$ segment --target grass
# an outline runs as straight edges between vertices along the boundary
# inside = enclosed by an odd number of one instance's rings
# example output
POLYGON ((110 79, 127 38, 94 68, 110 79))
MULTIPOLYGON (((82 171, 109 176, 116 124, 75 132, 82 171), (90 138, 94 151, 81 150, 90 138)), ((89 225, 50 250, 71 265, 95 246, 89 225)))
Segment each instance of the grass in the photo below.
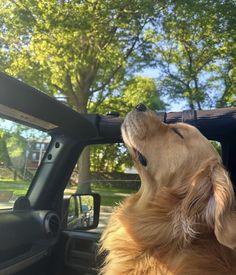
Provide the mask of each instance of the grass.
POLYGON ((106 206, 115 206, 124 200, 124 197, 120 196, 113 196, 101 195, 101 205, 106 206))
POLYGON ((12 191, 14 197, 24 196, 26 194, 30 184, 30 182, 24 181, 18 181, 6 179, 0 179, 0 191, 12 191))
POLYGON ((103 186, 98 186, 96 185, 91 187, 94 192, 98 192, 101 196, 101 205, 106 206, 114 206, 118 204, 124 200, 125 196, 119 195, 122 194, 131 194, 135 192, 135 190, 128 188, 107 187, 103 186))
MULTIPOLYGON (((114 206, 118 204, 122 201, 124 200, 125 196, 126 196, 135 192, 136 191, 130 188, 124 188, 110 187, 99 185, 93 185, 92 183, 92 191, 95 192, 99 193, 101 196, 101 205, 108 206, 114 206)), ((0 191, 9 191, 13 192, 13 199, 20 196, 24 196, 26 194, 30 184, 30 182, 26 181, 16 181, 8 179, 0 179, 0 191)), ((65 194, 68 195, 74 194, 76 190, 76 186, 75 186, 68 188, 65 190, 65 194)))
MULTIPOLYGON (((122 201, 123 201, 126 196, 135 192, 136 192, 136 190, 129 188, 124 188, 110 187, 99 185, 93 185, 92 183, 92 191, 95 192, 99 193, 101 196, 101 205, 106 206, 114 206, 118 204, 122 201)), ((69 195, 75 193, 76 189, 76 186, 71 187, 66 189, 64 194, 69 195)))
POLYGON ((131 194, 135 192, 135 190, 130 188, 125 188, 109 187, 94 185, 92 185, 92 190, 96 192, 96 191, 99 192, 117 193, 120 193, 131 194))

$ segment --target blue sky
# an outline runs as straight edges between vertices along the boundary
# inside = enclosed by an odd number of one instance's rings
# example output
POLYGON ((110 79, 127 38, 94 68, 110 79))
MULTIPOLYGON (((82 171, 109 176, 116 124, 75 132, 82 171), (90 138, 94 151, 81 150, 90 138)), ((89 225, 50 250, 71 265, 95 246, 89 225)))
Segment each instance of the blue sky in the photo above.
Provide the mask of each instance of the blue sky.
MULTIPOLYGON (((169 112, 177 112, 182 111, 188 109, 190 109, 186 107, 186 102, 184 100, 180 100, 177 102, 171 102, 165 97, 163 97, 163 100, 169 104, 169 106, 167 110, 169 112)), ((148 68, 146 69, 144 69, 140 74, 143 76, 145 76, 153 78, 157 78, 158 76, 158 69, 148 68)))

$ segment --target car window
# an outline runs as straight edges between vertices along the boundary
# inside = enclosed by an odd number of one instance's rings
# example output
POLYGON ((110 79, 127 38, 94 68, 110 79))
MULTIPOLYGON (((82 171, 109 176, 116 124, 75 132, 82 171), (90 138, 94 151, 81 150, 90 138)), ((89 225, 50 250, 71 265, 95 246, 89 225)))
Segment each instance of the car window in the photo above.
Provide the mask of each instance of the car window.
MULTIPOLYGON (((101 197, 100 219, 98 228, 101 232, 107 223, 113 208, 131 194, 138 191, 140 184, 140 179, 129 155, 124 145, 120 143, 120 144, 89 145, 90 164, 88 181, 87 179, 85 184, 90 184, 92 192, 100 193, 101 197)), ((76 165, 64 193, 65 195, 69 195, 75 193, 78 187, 79 174, 78 165, 76 165)), ((88 206, 82 204, 82 211, 87 212, 88 210, 88 206)))
POLYGON ((15 201, 19 196, 24 196, 27 192, 34 175, 36 172, 41 162, 51 138, 48 134, 32 128, 11 121, 6 119, 0 118, 0 210, 12 208, 15 201))

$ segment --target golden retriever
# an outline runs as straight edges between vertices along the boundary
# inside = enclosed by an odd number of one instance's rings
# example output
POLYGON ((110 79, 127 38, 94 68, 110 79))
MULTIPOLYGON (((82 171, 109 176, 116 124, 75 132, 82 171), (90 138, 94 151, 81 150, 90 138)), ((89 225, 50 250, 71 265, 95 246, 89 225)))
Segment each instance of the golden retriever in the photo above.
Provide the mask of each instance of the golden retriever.
POLYGON ((113 275, 195 275, 222 274, 227 275, 236 274, 236 254, 234 250, 236 246, 236 216, 234 210, 235 201, 232 184, 226 171, 223 167, 220 157, 211 144, 195 127, 182 123, 168 125, 161 122, 155 112, 140 107, 127 114, 122 126, 122 135, 141 178, 141 188, 136 194, 132 195, 116 208, 101 239, 101 250, 108 252, 100 274, 113 275))

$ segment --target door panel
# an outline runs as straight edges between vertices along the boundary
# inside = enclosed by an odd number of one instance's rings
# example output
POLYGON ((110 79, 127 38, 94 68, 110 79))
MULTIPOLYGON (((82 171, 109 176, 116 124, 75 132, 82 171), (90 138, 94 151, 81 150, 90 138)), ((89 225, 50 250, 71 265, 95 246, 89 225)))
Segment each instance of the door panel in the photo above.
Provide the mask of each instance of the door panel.
POLYGON ((95 232, 80 232, 64 231, 63 233, 66 239, 65 245, 64 258, 64 268, 63 275, 75 275, 73 274, 80 275, 91 275, 98 274, 98 270, 101 261, 97 255, 98 247, 98 242, 100 238, 100 234, 95 232))
POLYGON ((16 211, 2 212, 0 215, 1 224, 0 222, 0 241, 1 245, 0 250, 0 274, 32 274, 32 270, 34 274, 46 274, 46 262, 50 255, 52 247, 54 246, 58 239, 60 228, 60 220, 56 213, 49 211, 34 211, 29 210, 25 211, 16 211), (37 267, 40 262, 40 268, 37 267))

